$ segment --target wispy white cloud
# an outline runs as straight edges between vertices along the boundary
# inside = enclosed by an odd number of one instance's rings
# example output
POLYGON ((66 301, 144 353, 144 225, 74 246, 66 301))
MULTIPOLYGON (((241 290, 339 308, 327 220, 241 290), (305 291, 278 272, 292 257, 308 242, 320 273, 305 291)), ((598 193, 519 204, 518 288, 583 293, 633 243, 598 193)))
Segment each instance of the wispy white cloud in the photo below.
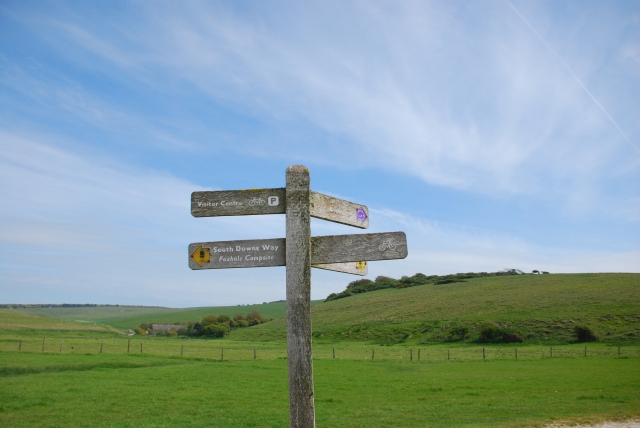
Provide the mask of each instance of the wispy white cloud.
MULTIPOLYGON (((335 3, 288 7, 252 7, 239 12, 219 4, 188 3, 177 6, 170 3, 154 4, 153 8, 136 10, 129 19, 143 23, 134 29, 108 20, 101 24, 55 21, 55 33, 146 85, 163 85, 168 77, 193 84, 210 97, 240 111, 280 123, 308 122, 335 136, 341 136, 340 149, 347 155, 336 158, 323 142, 307 142, 305 151, 328 163, 339 164, 341 158, 349 159, 350 165, 373 166, 412 175, 433 184, 487 193, 539 194, 553 192, 559 199, 582 192, 584 176, 601 181, 612 169, 631 168, 633 177, 638 177, 637 155, 626 151, 618 124, 563 58, 560 63, 557 53, 528 21, 526 26, 508 2, 474 5, 411 2, 392 8, 376 3, 347 4, 335 3)), ((292 142, 271 143, 267 154, 298 153, 292 142)), ((602 196, 601 189, 590 187, 590 191, 602 196)), ((594 55, 583 49, 582 55, 594 55)))

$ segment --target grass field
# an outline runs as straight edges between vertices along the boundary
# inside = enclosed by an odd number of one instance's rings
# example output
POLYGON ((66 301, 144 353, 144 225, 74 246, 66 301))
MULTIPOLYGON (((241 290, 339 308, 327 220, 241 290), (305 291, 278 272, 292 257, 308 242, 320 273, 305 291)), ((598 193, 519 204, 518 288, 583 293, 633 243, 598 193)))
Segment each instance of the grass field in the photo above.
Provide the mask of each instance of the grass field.
MULTIPOLYGON (((640 415, 640 357, 592 357, 588 358, 501 359, 458 362, 415 362, 387 360, 315 359, 314 366, 316 417, 318 426, 335 427, 426 427, 476 426, 481 427, 510 427, 541 426, 552 421, 579 421, 621 418, 640 415)), ((60 426, 141 427, 170 426, 229 426, 282 427, 288 424, 287 368, 286 359, 231 361, 133 354, 84 354, 24 353, 0 351, 0 426, 56 427, 60 426)))

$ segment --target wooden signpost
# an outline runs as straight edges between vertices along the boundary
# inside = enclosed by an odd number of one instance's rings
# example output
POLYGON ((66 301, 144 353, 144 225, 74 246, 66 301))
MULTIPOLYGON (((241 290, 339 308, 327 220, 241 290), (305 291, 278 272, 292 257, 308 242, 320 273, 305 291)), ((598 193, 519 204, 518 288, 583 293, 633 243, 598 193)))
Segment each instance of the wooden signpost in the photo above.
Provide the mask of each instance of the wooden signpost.
POLYGON ((191 213, 195 217, 279 214, 286 214, 286 237, 271 239, 203 242, 190 244, 188 250, 190 268, 194 270, 211 269, 286 266, 287 346, 289 381, 290 427, 315 427, 315 417, 311 338, 311 267, 359 275, 367 275, 367 261, 401 259, 407 256, 407 246, 406 235, 402 232, 325 236, 311 237, 310 217, 326 220, 365 229, 369 226, 369 212, 366 206, 346 201, 319 193, 310 190, 310 178, 308 168, 296 164, 286 170, 286 188, 192 192, 191 213))

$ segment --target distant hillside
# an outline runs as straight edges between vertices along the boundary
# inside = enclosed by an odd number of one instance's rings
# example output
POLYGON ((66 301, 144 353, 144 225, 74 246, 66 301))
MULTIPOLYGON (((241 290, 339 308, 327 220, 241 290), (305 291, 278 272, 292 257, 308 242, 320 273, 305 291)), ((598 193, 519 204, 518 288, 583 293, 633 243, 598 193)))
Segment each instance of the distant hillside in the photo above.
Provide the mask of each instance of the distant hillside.
MULTIPOLYGON (((11 310, 29 314, 48 317, 70 321, 82 321, 100 324, 107 324, 119 329, 132 329, 144 323, 167 323, 197 321, 208 315, 214 314, 218 315, 225 314, 232 316, 239 313, 246 314, 256 309, 266 318, 272 318, 276 319, 286 317, 286 303, 282 301, 263 304, 248 305, 188 308, 184 309, 155 307, 129 306, 54 307, 50 309, 45 307, 29 308, 18 308, 11 310)), ((320 301, 313 301, 312 306, 322 302, 320 301)))
POLYGON ((0 330, 42 330, 65 331, 89 331, 113 333, 114 329, 108 326, 95 325, 90 323, 72 322, 37 316, 27 314, 12 310, 6 310, 0 309, 0 330))
MULTIPOLYGON (((393 288, 359 294, 313 306, 312 317, 315 340, 365 340, 393 343, 401 341, 427 342, 448 340, 450 331, 457 326, 468 326, 472 338, 480 324, 487 321, 518 330, 527 340, 535 342, 571 341, 574 326, 580 324, 591 325, 603 341, 638 341, 640 337, 640 274, 555 274, 551 275, 529 275, 495 276, 470 279, 465 282, 423 285, 409 288, 393 288)), ((285 320, 278 320, 241 332, 233 332, 230 337, 264 338, 282 335, 286 327, 285 320)))

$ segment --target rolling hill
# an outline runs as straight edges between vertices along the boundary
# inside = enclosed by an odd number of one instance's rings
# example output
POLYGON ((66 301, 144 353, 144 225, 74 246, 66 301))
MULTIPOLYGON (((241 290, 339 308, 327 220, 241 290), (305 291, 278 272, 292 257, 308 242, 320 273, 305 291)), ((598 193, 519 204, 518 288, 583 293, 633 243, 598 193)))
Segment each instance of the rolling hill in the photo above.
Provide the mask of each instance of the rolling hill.
MULTIPOLYGON (((424 343, 447 340, 451 329, 460 325, 470 327, 472 337, 479 325, 487 321, 517 330, 530 341, 570 342, 575 325, 589 325, 606 341, 638 341, 640 334, 640 274, 613 274, 579 274, 523 275, 477 278, 462 282, 436 285, 432 284, 408 288, 394 288, 359 294, 313 306, 312 317, 315 340, 366 340, 393 343, 410 340, 424 343)), ((231 336, 255 339, 282 336, 286 327, 284 319, 280 319, 251 329, 233 332, 231 336)))

